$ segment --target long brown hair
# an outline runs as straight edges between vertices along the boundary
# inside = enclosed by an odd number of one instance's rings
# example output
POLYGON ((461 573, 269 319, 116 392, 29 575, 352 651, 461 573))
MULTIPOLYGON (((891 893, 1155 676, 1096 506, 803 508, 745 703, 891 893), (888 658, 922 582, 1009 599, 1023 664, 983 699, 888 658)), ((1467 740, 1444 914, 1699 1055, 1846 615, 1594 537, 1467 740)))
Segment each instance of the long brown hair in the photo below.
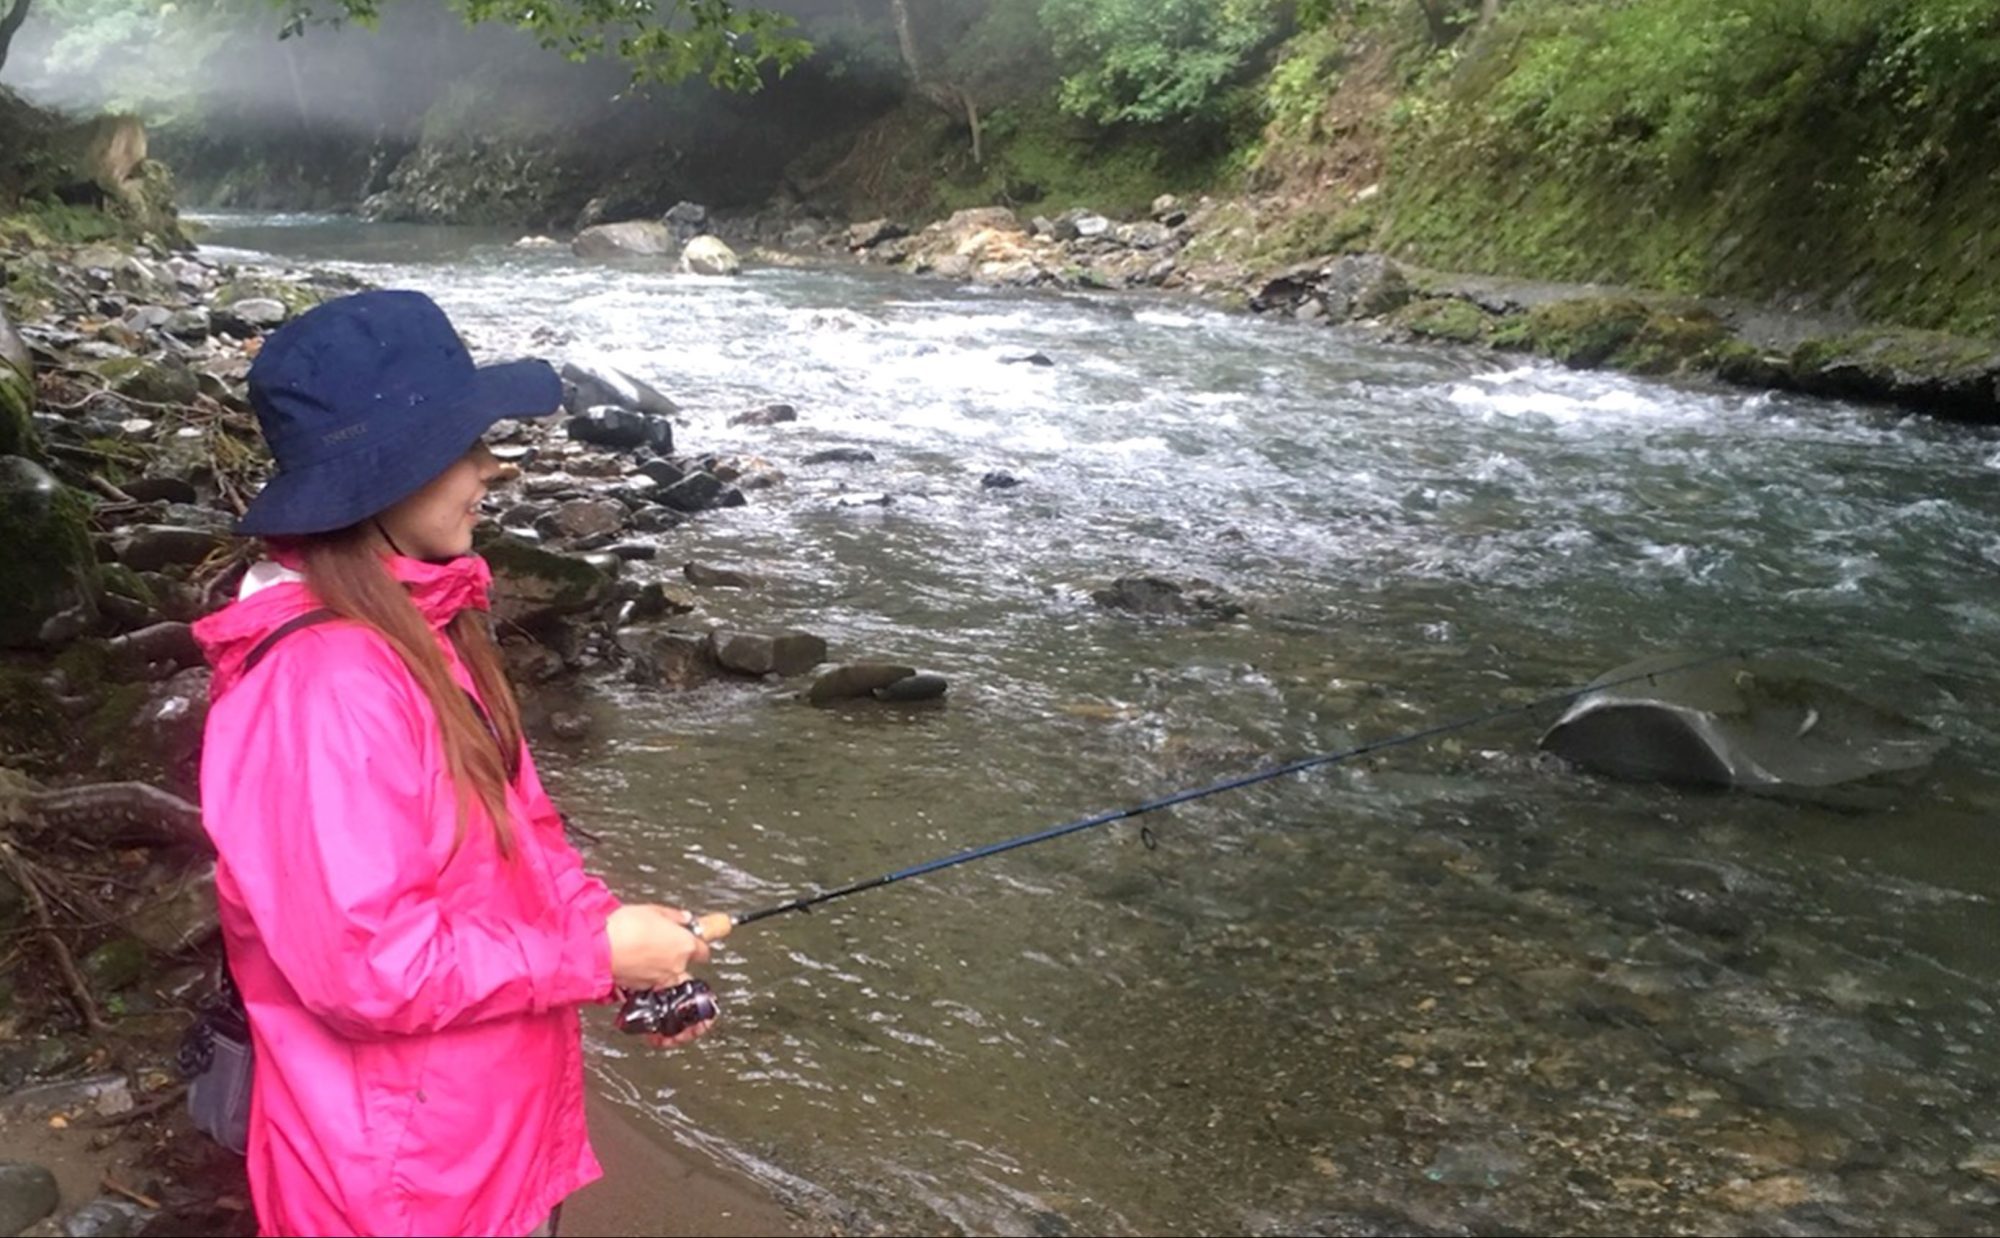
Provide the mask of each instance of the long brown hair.
POLYGON ((291 544, 301 553, 306 584, 321 604, 340 616, 372 628, 390 643, 427 697, 441 724, 444 752, 457 797, 457 832, 454 848, 464 840, 474 795, 492 818, 501 855, 511 858, 514 853, 513 828, 506 807, 505 790, 519 774, 524 740, 518 707, 483 611, 467 608, 453 617, 445 631, 472 678, 492 724, 491 731, 457 681, 424 616, 384 565, 364 523, 338 532, 295 539, 291 544))

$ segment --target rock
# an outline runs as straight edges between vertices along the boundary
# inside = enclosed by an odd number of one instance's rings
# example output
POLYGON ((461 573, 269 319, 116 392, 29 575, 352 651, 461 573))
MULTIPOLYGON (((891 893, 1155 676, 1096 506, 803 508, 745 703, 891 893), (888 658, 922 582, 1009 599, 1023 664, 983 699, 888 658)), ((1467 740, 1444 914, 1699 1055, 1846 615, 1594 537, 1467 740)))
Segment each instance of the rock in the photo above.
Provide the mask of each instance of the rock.
POLYGON ((0 1236, 17 1234, 54 1212, 60 1202, 60 1191, 54 1174, 43 1166, 26 1162, 0 1161, 0 1236))
POLYGON ((66 1218, 63 1224, 63 1234, 68 1238, 134 1238, 142 1233, 153 1216, 152 1211, 133 1201, 119 1197, 103 1195, 90 1201, 66 1218))
POLYGON ((631 678, 638 683, 678 690, 687 690, 715 680, 723 675, 723 669, 715 662, 708 638, 687 633, 629 630, 619 634, 619 644, 632 658, 631 678))
POLYGON ((688 242, 681 256, 681 268, 684 272, 708 276, 731 276, 741 271, 741 260, 731 247, 720 239, 712 236, 700 236, 688 242))
MULTIPOLYGON (((55 1113, 72 1113, 87 1110, 110 1114, 130 1111, 132 1104, 129 1082, 123 1073, 107 1073, 25 1087, 0 1098, 0 1112, 9 1117, 37 1117, 55 1113)), ((75 1059, 60 1041, 43 1042, 57 1058, 37 1068, 36 1073, 47 1074, 64 1068, 75 1059)), ((143 960, 143 949, 134 941, 133 945, 143 960)))
POLYGON ((134 937, 120 936, 103 943, 78 960, 79 969, 95 988, 106 992, 120 990, 137 982, 147 972, 148 960, 144 944, 134 937))
POLYGON ((731 493, 737 493, 740 502, 740 494, 706 471, 695 471, 660 492, 660 502, 670 508, 690 514, 729 504, 726 497, 731 493))
POLYGON ((32 359, 24 342, 8 323, 4 311, 0 309, 0 456, 23 454, 31 451, 34 438, 32 415, 36 401, 32 359))
POLYGON ((608 258, 657 257, 671 255, 676 245, 674 233, 667 225, 653 221, 632 220, 615 223, 595 225, 584 229, 571 242, 572 252, 580 258, 608 258))
POLYGON ((1188 215, 1180 200, 1174 194, 1161 194, 1152 202, 1150 213, 1154 220, 1169 228, 1175 228, 1186 222, 1188 215))
POLYGON ((105 648, 114 665, 118 667, 124 679, 160 680, 184 667, 196 667, 203 664, 203 656, 188 624, 169 621, 154 624, 113 638, 106 642, 105 648))
POLYGON ((521 237, 516 240, 512 247, 518 249, 536 249, 547 250, 561 247, 561 242, 552 237, 538 234, 521 237))
POLYGON ((623 541, 612 544, 609 548, 610 553, 621 560, 630 561, 648 561, 657 557, 660 548, 654 543, 645 541, 623 541))
POLYGON ((705 205, 683 200, 677 203, 662 215, 662 222, 677 242, 685 243, 701 236, 709 230, 711 213, 705 205))
POLYGON ((802 458, 801 463, 808 465, 828 463, 874 463, 877 458, 874 453, 865 449, 850 447, 839 447, 813 452, 802 458))
POLYGON ((166 357, 156 360, 133 357, 116 357, 97 363, 92 369, 111 391, 132 401, 169 406, 189 404, 199 395, 199 378, 178 357, 166 357))
POLYGON ((1157 576, 1140 574, 1122 577, 1091 594, 1094 602, 1101 607, 1148 615, 1217 619, 1233 619, 1246 613, 1244 606, 1206 581, 1194 580, 1186 584, 1157 576))
POLYGON ((844 700, 866 697, 901 680, 917 675, 914 668, 890 664, 856 663, 837 667, 821 675, 808 690, 806 698, 810 704, 822 705, 844 700))
POLYGON ((1044 353, 1038 351, 1023 355, 1009 356, 1000 358, 1001 364, 1026 364, 1038 367, 1054 367, 1055 361, 1044 353))
POLYGON ((663 458, 656 458, 640 463, 635 472, 651 481, 657 490, 669 487, 683 479, 687 474, 688 470, 677 462, 663 458))
POLYGON ((1011 489, 1019 486, 1023 483, 1019 478, 1009 472, 996 470, 986 473, 981 480, 982 487, 989 489, 1011 489))
POLYGON ((549 719, 550 730, 558 738, 571 741, 580 740, 587 737, 591 728, 591 720, 589 715, 580 711, 558 711, 551 712, 549 719))
POLYGON ((170 957, 184 953, 211 939, 220 930, 215 882, 214 860, 205 860, 176 884, 167 895, 127 919, 125 926, 132 935, 157 954, 170 957))
POLYGON ((284 304, 276 299, 257 297, 238 301, 227 307, 232 322, 248 326, 257 330, 267 330, 282 324, 289 316, 289 312, 284 304))
POLYGON ((1086 240, 1105 236, 1112 232, 1113 222, 1101 214, 1086 212, 1076 216, 1070 221, 1077 238, 1086 240))
POLYGON ((642 586, 632 602, 629 618, 637 623, 663 617, 669 614, 685 614, 696 610, 696 602, 692 591, 683 586, 675 586, 656 581, 642 586))
POLYGON ((844 508, 875 507, 885 507, 892 504, 893 496, 884 492, 857 492, 838 495, 834 501, 836 506, 844 508))
POLYGON ((947 693, 949 685, 947 679, 941 675, 920 673, 898 679, 891 683, 873 690, 871 694, 877 700, 896 703, 909 703, 939 699, 947 693))
POLYGON ((733 415, 727 420, 730 426, 748 425, 765 426, 788 422, 795 422, 798 418, 797 410, 790 404, 776 403, 733 415))
POLYGON ((707 565, 694 561, 684 563, 683 572, 686 579, 696 586, 709 587, 750 588, 758 583, 755 577, 744 572, 707 565))
POLYGON ((36 463, 18 456, 0 456, 0 580, 5 582, 4 597, 0 597, 0 648, 23 648, 45 643, 44 628, 60 616, 81 611, 87 616, 95 613, 98 567, 87 530, 87 509, 81 497, 65 488, 36 463))
POLYGON ((1170 228, 1159 222, 1144 221, 1119 225, 1114 229, 1113 236, 1121 243, 1135 249, 1156 249, 1168 245, 1173 238, 1170 228))
POLYGON ((903 225, 885 218, 854 224, 847 230, 846 241, 849 249, 856 251, 871 249, 884 242, 906 236, 909 230, 903 225))
POLYGON ((664 418, 609 405, 590 408, 565 422, 566 431, 572 439, 618 450, 646 448, 656 452, 669 453, 673 450, 673 426, 664 418))
POLYGON ((1296 315, 1301 306, 1316 302, 1332 321, 1341 322, 1387 314, 1401 308, 1413 295, 1401 267, 1381 255, 1363 254, 1316 260, 1286 268, 1269 277, 1249 301, 1253 311, 1290 310, 1296 315))
POLYGON ((106 746, 99 760, 100 768, 129 777, 132 770, 155 776, 172 791, 197 794, 201 742, 207 714, 210 671, 206 666, 194 666, 177 672, 156 688, 132 716, 120 737, 106 746))
POLYGON ((784 677, 801 674, 826 660, 827 644, 823 638, 801 631, 788 631, 772 636, 716 630, 710 634, 711 646, 716 661, 725 668, 745 674, 755 675, 774 674, 784 677))
POLYGON ((215 329, 211 313, 205 308, 197 306, 175 310, 169 317, 164 328, 167 333, 183 340, 197 341, 207 338, 215 329))
POLYGON ((505 534, 480 538, 478 548, 494 572, 492 611, 495 621, 501 625, 516 624, 531 630, 547 627, 555 618, 594 610, 610 599, 613 585, 611 578, 580 559, 550 552, 505 534))
POLYGON ((552 514, 554 526, 560 535, 571 538, 583 538, 615 532, 623 526, 626 512, 623 505, 613 500, 580 499, 560 504, 552 514))
POLYGON ((575 415, 595 406, 610 406, 648 414, 660 418, 669 418, 679 413, 678 405, 663 393, 643 380, 600 360, 571 360, 562 367, 561 377, 565 385, 564 407, 575 415))
POLYGON ((111 541, 117 561, 132 570, 141 572, 156 571, 170 565, 196 566, 229 543, 226 534, 211 530, 174 525, 136 525, 120 531, 111 541))
POLYGON ((1005 207, 983 207, 957 211, 946 220, 931 227, 947 236, 955 238, 969 237, 984 231, 1023 233, 1025 229, 1014 211, 1005 207))
MULTIPOLYGON (((1621 779, 1746 788, 1819 788, 1926 767, 1946 745, 1943 739, 1905 719, 1867 703, 1824 680, 1803 664, 1775 659, 1726 658, 1684 671, 1605 688, 1576 700, 1542 739, 1541 747, 1587 769, 1621 779)), ((1673 666, 1679 659, 1664 656, 1632 663, 1602 676, 1600 684, 1629 679, 1673 666)))

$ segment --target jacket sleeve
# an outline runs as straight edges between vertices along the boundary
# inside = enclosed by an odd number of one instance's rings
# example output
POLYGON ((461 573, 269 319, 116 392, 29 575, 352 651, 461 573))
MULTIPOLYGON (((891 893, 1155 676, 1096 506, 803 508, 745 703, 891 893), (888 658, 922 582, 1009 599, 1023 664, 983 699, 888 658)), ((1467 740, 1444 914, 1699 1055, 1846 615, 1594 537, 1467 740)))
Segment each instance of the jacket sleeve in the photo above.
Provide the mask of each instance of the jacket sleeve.
POLYGON ((386 645, 366 650, 353 635, 332 634, 342 656, 312 658, 320 633, 299 636, 271 660, 262 682, 238 687, 252 711, 218 816, 218 843, 265 948, 307 1008, 354 1039, 414 1034, 598 1000, 612 990, 605 912, 583 899, 530 922, 496 912, 476 898, 449 907, 439 894, 440 863, 434 852, 435 797, 454 794, 419 754, 431 749, 434 722, 386 645))

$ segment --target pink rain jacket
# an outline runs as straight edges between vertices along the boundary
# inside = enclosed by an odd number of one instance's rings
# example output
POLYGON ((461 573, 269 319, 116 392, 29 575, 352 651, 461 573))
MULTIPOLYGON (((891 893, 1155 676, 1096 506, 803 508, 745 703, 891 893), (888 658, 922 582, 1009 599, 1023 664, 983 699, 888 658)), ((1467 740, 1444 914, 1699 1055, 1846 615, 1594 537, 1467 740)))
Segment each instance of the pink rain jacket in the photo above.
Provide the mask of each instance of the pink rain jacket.
MULTIPOLYGON (((602 1173, 586 1138, 578 1005, 612 995, 606 922, 617 900, 584 871, 527 756, 507 799, 519 848, 511 864, 499 856, 490 819, 476 804, 455 855, 456 803, 438 721, 426 697, 386 641, 361 625, 335 620, 289 633, 247 674, 241 664, 268 632, 318 605, 295 575, 205 618, 194 629, 214 668, 201 778, 204 823, 219 852, 217 889, 230 964, 248 1010, 257 1057, 247 1153, 250 1184, 264 1234, 521 1235, 537 1227, 556 1203, 602 1173)), ((402 558, 389 563, 439 637, 459 681, 472 687, 441 629, 463 607, 487 607, 490 571, 471 555, 440 566, 402 558)))

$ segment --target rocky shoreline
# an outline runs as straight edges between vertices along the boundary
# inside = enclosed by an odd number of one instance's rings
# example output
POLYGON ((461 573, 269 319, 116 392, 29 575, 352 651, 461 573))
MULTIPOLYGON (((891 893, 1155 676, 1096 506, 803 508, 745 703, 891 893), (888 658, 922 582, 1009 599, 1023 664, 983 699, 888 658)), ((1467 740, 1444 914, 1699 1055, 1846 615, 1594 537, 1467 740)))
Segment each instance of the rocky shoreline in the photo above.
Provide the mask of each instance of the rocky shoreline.
POLYGON ((785 210, 712 222, 716 232, 749 248, 750 260, 788 265, 809 258, 857 261, 945 279, 1014 288, 1156 290, 1295 322, 1361 330, 1383 340, 1441 343, 1532 355, 1578 369, 1610 369, 1650 376, 1707 378, 1742 387, 1883 404, 1953 419, 2000 422, 2000 344, 1986 340, 1802 314, 1741 302, 1603 285, 1570 285, 1430 271, 1377 253, 1336 252, 1276 267, 1253 257, 1259 242, 1254 209, 1242 202, 1203 198, 1192 205, 1166 194, 1154 202, 1149 217, 1120 221, 1086 209, 1025 219, 1006 206, 964 210, 920 228, 886 218, 829 228, 785 210))

